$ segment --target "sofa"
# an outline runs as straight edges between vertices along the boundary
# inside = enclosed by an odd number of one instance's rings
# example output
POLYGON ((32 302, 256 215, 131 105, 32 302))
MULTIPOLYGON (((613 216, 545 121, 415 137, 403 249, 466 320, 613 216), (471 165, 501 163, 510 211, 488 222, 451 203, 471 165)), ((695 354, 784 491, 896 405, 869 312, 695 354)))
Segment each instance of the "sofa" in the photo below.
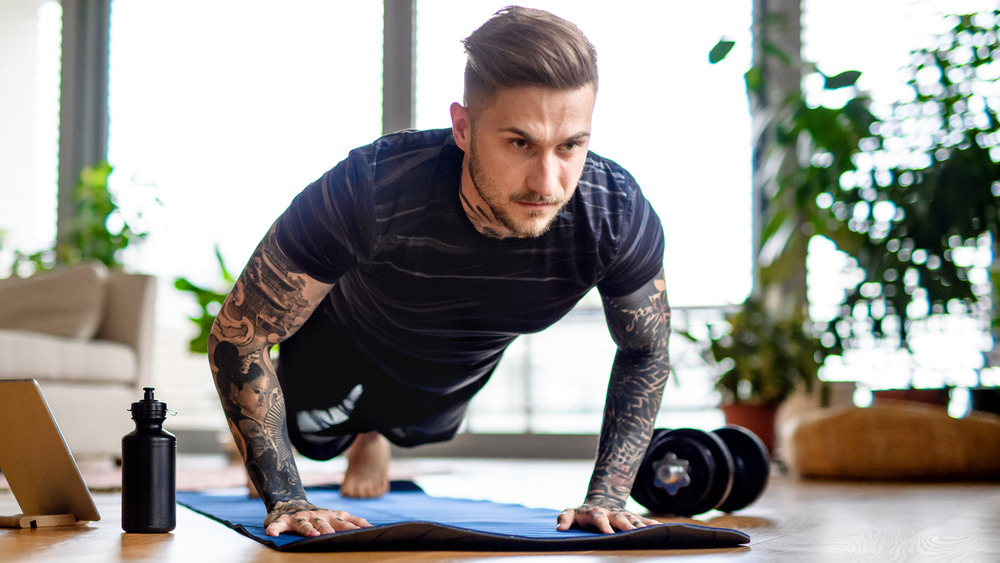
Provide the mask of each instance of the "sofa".
POLYGON ((27 278, 0 278, 0 379, 36 379, 71 450, 78 460, 121 459, 121 437, 135 428, 129 410, 131 403, 143 397, 142 389, 151 385, 155 298, 155 277, 110 270, 99 263, 86 263, 41 273, 27 278))

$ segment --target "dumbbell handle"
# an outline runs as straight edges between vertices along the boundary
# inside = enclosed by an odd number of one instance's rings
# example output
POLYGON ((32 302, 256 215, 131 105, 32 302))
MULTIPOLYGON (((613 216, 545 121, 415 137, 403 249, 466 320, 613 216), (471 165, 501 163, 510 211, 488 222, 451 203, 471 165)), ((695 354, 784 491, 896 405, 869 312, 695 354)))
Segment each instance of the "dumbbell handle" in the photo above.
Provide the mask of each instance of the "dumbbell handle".
POLYGON ((682 481, 687 475, 687 469, 678 464, 665 464, 657 469, 657 479, 664 484, 673 484, 682 481))
POLYGON ((689 467, 689 462, 684 459, 680 459, 672 452, 668 452, 661 460, 653 464, 653 468, 656 481, 656 485, 667 489, 672 495, 678 489, 690 484, 690 478, 688 473, 689 467))

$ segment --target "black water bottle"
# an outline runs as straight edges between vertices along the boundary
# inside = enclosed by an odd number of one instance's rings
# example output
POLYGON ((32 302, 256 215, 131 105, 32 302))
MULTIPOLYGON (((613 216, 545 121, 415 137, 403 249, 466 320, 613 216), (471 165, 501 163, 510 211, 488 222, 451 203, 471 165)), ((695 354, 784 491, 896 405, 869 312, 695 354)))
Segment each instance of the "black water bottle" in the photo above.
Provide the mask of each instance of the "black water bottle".
POLYGON ((153 388, 146 387, 143 400, 131 404, 130 412, 137 428, 122 438, 122 527, 125 532, 136 533, 152 533, 169 532, 176 527, 176 437, 162 428, 167 412, 166 404, 153 398, 153 388))

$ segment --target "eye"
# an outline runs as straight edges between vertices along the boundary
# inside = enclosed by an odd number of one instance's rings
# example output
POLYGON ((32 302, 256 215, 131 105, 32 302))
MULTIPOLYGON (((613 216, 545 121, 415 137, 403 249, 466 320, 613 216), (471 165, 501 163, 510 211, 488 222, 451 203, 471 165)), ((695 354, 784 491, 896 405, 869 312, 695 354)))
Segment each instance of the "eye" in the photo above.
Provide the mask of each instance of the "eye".
POLYGON ((520 149, 524 149, 528 148, 528 142, 524 139, 519 138, 515 138, 510 141, 511 145, 515 148, 520 149))

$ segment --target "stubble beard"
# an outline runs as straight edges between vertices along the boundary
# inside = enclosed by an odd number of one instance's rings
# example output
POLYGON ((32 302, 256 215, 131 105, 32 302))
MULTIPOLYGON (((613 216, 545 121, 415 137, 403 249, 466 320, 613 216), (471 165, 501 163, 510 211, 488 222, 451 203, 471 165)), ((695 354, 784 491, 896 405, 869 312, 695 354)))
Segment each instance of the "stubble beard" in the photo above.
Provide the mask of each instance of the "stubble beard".
MULTIPOLYGON (((529 191, 525 191, 512 194, 506 202, 501 201, 500 191, 493 180, 485 173, 477 154, 474 134, 469 153, 469 171, 472 184, 482 201, 486 204, 496 221, 516 238, 537 238, 548 232, 558 214, 567 202, 558 197, 552 197, 548 198, 529 191), (542 204, 557 204, 560 208, 543 224, 522 224, 515 220, 509 212, 503 207, 503 203, 516 203, 519 202, 542 204)), ((528 213, 529 218, 545 217, 545 211, 535 210, 528 213)))

